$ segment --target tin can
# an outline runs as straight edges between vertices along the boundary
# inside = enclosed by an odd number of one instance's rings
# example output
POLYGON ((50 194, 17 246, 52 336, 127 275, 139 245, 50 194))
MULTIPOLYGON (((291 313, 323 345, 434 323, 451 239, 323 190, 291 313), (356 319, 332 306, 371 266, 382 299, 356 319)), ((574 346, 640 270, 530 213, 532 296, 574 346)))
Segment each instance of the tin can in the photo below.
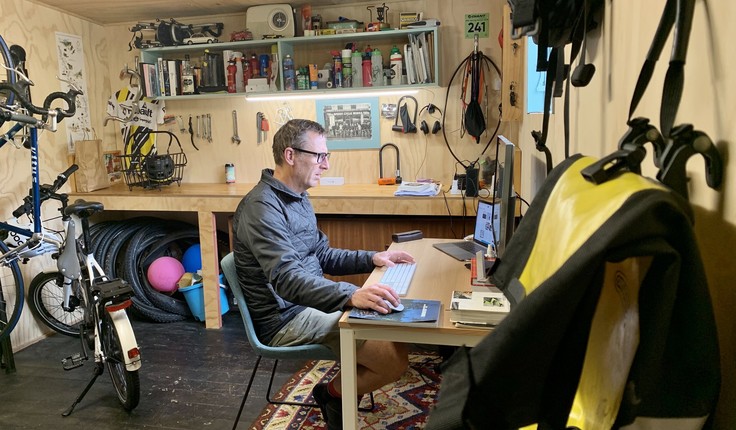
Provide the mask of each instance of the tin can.
POLYGON ((231 183, 235 183, 235 168, 234 164, 230 163, 226 163, 228 164, 225 164, 225 182, 229 184, 231 183))

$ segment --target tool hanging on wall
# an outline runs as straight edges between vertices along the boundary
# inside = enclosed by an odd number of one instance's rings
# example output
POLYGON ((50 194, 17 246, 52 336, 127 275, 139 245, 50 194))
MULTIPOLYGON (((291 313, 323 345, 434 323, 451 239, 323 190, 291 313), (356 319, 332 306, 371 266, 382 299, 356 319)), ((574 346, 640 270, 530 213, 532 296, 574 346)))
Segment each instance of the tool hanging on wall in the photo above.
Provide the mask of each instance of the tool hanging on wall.
POLYGON ((241 143, 241 139, 238 134, 237 113, 236 109, 232 111, 233 131, 232 142, 238 145, 241 143))
POLYGON ((194 132, 192 122, 192 116, 190 113, 188 120, 188 131, 190 135, 190 140, 195 150, 199 151, 199 149, 194 142, 194 132))

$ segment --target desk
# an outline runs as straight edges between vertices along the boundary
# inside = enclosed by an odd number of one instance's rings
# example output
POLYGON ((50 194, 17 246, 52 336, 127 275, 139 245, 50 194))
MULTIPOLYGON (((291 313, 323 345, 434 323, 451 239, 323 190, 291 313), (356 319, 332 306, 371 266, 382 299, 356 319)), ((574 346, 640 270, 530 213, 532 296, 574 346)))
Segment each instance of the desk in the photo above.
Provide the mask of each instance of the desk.
MULTIPOLYGON (((463 345, 474 346, 488 334, 487 330, 455 328, 451 322, 448 307, 450 295, 453 290, 470 288, 470 273, 463 263, 433 248, 432 243, 451 240, 443 239, 421 239, 423 240, 392 244, 389 249, 394 250, 405 250, 414 256, 418 264, 410 288, 406 297, 437 300, 442 301, 443 307, 438 328, 415 328, 404 326, 381 326, 362 324, 350 324, 346 312, 339 322, 341 349, 343 428, 347 430, 357 429, 356 339, 368 339, 412 343, 459 346, 463 345)), ((365 284, 377 283, 382 275, 383 269, 375 269, 365 284)))
MULTIPOLYGON (((106 211, 188 212, 197 214, 202 260, 204 291, 205 323, 207 328, 222 327, 219 298, 219 262, 217 248, 215 213, 233 213, 244 195, 250 191, 255 184, 207 184, 185 183, 180 186, 172 185, 156 190, 147 190, 135 187, 131 190, 123 183, 89 193, 69 193, 71 202, 79 198, 103 203, 106 211)), ((319 186, 309 190, 310 200, 317 214, 404 216, 448 216, 448 211, 454 216, 475 214, 475 200, 455 195, 428 197, 397 197, 393 195, 398 186, 379 186, 375 184, 350 184, 341 186, 319 186)))

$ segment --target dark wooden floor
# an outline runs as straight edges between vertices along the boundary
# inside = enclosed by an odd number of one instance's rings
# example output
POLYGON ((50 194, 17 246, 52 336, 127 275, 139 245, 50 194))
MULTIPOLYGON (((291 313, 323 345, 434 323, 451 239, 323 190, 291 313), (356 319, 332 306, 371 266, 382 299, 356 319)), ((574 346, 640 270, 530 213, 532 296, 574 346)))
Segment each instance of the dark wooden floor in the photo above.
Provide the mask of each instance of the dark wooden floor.
MULTIPOLYGON (((215 430, 231 428, 256 357, 247 341, 239 313, 236 309, 223 316, 223 328, 219 330, 205 329, 203 323, 192 321, 164 324, 157 324, 134 320, 133 325, 143 358, 143 364, 140 370, 141 394, 140 404, 131 412, 126 412, 118 403, 108 375, 103 374, 68 418, 60 414, 69 407, 92 375, 91 363, 70 371, 63 371, 60 359, 79 351, 79 340, 61 335, 53 335, 15 354, 16 373, 0 372, 0 429, 84 429, 210 429, 215 430)), ((266 405, 265 396, 272 360, 263 360, 238 427, 245 430, 266 405)), ((305 363, 293 361, 279 362, 279 373, 274 384, 276 390, 305 363)))

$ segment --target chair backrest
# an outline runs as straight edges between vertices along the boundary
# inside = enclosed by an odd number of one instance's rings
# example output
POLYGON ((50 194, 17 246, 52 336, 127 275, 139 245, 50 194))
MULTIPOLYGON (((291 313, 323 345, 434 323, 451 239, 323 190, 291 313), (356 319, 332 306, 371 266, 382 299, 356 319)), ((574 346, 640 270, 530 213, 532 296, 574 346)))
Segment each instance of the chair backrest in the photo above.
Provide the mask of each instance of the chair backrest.
POLYGON ((336 357, 329 348, 319 344, 282 347, 274 347, 263 344, 258 338, 243 292, 239 284, 235 264, 233 252, 231 252, 224 257, 221 261, 221 265, 222 271, 235 298, 241 315, 248 340, 251 345, 257 353, 265 357, 280 359, 289 358, 293 359, 297 358, 316 359, 335 359, 336 357))

